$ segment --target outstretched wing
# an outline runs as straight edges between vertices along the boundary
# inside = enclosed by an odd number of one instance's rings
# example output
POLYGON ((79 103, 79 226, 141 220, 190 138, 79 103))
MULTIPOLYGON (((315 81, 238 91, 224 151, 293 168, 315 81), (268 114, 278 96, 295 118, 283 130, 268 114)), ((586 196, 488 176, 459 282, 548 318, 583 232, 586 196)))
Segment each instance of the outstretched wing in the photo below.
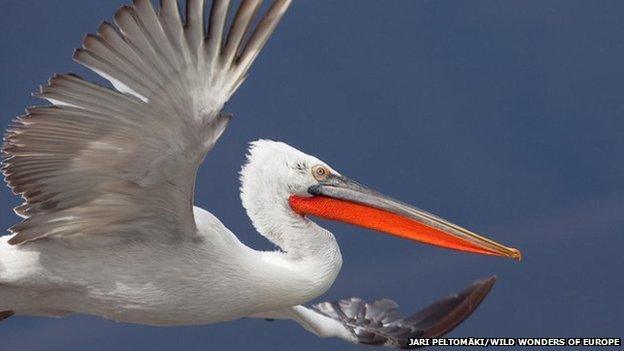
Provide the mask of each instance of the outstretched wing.
POLYGON ((310 309, 300 306, 296 306, 284 312, 272 314, 264 314, 257 317, 272 318, 288 318, 296 321, 308 330, 322 337, 337 337, 355 343, 370 345, 381 345, 402 348, 414 348, 410 344, 410 339, 429 338, 434 338, 442 336, 451 331, 464 320, 472 314, 487 295, 495 283, 497 278, 492 277, 476 281, 457 294, 453 294, 434 303, 413 315, 406 318, 402 317, 397 310, 398 306, 393 300, 383 299, 368 303, 358 298, 352 298, 335 302, 325 302, 315 305, 310 309))
POLYGON ((53 105, 30 107, 25 115, 15 120, 5 137, 3 148, 4 163, 2 170, 8 185, 26 201, 14 210, 25 219, 9 230, 15 234, 8 242, 18 244, 46 237, 93 239, 99 243, 122 239, 136 240, 145 234, 153 241, 182 233, 195 234, 195 224, 192 211, 194 180, 198 167, 226 127, 229 117, 220 114, 220 110, 244 79, 251 64, 273 31, 290 4, 290 0, 275 0, 254 30, 251 24, 263 0, 242 0, 226 36, 224 32, 230 0, 214 0, 207 29, 204 24, 204 0, 187 0, 185 21, 180 15, 177 0, 163 0, 156 11, 149 0, 135 0, 132 6, 122 7, 115 15, 115 26, 104 22, 96 34, 86 35, 82 47, 75 52, 74 59, 111 82, 115 89, 100 86, 71 74, 54 76, 36 96, 46 99, 53 105))

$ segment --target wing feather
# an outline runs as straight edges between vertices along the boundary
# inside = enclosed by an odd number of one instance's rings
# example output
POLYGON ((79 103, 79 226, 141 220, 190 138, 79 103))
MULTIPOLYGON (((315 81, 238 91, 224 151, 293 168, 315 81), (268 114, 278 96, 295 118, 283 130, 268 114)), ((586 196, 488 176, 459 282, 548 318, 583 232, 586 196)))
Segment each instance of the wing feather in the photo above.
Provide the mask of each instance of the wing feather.
MULTIPOLYGON (((401 317, 398 311, 398 304, 389 299, 381 299, 368 303, 359 298, 346 299, 335 302, 322 302, 311 307, 314 311, 341 323, 343 327, 351 333, 349 340, 360 344, 392 346, 398 348, 410 348, 408 340, 419 338, 435 338, 443 336, 452 330, 473 313, 479 305, 488 294, 495 283, 497 278, 493 276, 488 278, 477 280, 460 292, 439 300, 420 311, 406 318, 401 317)), ((335 335, 342 335, 336 331, 335 335)))
POLYGON ((276 0, 254 31, 250 32, 249 24, 258 7, 258 1, 243 1, 224 44, 224 32, 230 1, 214 0, 207 34, 204 22, 204 0, 188 0, 185 24, 181 19, 177 0, 162 0, 160 9, 155 9, 149 0, 135 0, 133 5, 120 8, 114 16, 115 25, 103 21, 96 34, 85 35, 82 47, 74 53, 75 60, 110 81, 114 89, 92 83, 72 74, 55 75, 35 96, 49 101, 53 105, 28 108, 24 116, 18 117, 4 137, 2 171, 9 186, 26 201, 14 210, 25 219, 10 229, 14 234, 9 243, 19 244, 47 237, 80 239, 80 243, 116 242, 120 240, 168 240, 183 233, 194 235, 195 227, 192 209, 195 174, 206 153, 210 151, 226 127, 230 117, 219 112, 247 73, 250 63, 269 37, 291 0, 276 0), (241 42, 247 33, 251 38, 246 45, 241 42))
POLYGON ((239 52, 242 45, 244 36, 247 31, 252 20, 262 4, 262 0, 244 0, 241 4, 234 19, 232 28, 228 34, 227 42, 224 49, 223 56, 224 62, 232 62, 236 54, 239 52))

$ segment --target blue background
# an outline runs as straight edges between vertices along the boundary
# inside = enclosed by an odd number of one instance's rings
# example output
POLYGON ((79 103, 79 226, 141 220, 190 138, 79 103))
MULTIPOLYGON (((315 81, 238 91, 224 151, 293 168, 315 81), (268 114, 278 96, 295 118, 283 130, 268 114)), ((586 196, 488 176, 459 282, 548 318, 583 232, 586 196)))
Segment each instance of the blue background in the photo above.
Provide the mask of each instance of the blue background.
MULTIPOLYGON (((523 251, 523 262, 466 254, 420 245, 341 224, 322 222, 337 236, 345 261, 340 277, 322 300, 356 296, 367 298, 390 297, 400 303, 404 313, 413 311, 484 276, 499 274, 499 281, 481 308, 450 335, 487 337, 623 336, 624 164, 624 1, 441 1, 328 0, 324 1, 296 1, 252 69, 251 75, 225 109, 236 117, 199 172, 196 201, 214 213, 248 245, 264 250, 272 247, 254 231, 239 202, 237 176, 248 142, 260 138, 279 139, 324 160, 348 176, 523 251)), ((357 349, 341 340, 317 338, 292 322, 241 320, 224 324, 177 328, 160 328, 120 324, 89 316, 74 316, 62 319, 16 317, 0 324, 0 348, 14 350, 198 350, 223 349, 286 350, 357 349)), ((2 0, 0 15, 0 124, 3 128, 28 105, 40 103, 28 95, 55 72, 72 72, 94 77, 69 59, 85 33, 94 31, 101 20, 109 18, 124 1, 60 1, 2 0)), ((3 229, 17 221, 10 208, 21 202, 4 187, 0 191, 0 224, 3 229)))

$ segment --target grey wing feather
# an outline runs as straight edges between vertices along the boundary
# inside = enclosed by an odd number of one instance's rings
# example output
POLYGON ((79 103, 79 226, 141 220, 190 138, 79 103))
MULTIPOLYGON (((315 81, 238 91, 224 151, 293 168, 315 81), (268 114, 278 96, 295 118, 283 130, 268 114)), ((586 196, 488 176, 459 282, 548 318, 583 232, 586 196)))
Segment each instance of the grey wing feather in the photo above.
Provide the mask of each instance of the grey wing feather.
POLYGON ((341 323, 351 332, 358 343, 372 345, 382 345, 408 349, 409 339, 414 338, 434 338, 444 335, 453 329, 474 312, 492 288, 496 280, 495 276, 476 281, 457 294, 452 295, 440 300, 411 316, 404 318, 398 312, 398 304, 388 299, 381 299, 368 303, 359 298, 353 298, 332 302, 325 302, 312 306, 314 310, 341 323))
POLYGON ((214 0, 208 34, 204 22, 204 0, 188 0, 186 20, 182 20, 176 0, 162 0, 160 9, 154 9, 150 0, 135 0, 132 6, 124 6, 114 15, 115 25, 104 22, 96 33, 85 36, 82 47, 74 53, 75 60, 110 81, 114 89, 103 87, 71 74, 56 75, 35 95, 53 104, 29 108, 25 115, 16 119, 4 138, 2 171, 9 186, 26 201, 15 210, 25 220, 10 229, 15 235, 8 242, 18 244, 46 237, 93 239, 100 243, 145 234, 152 240, 178 233, 195 234, 195 224, 192 212, 195 174, 206 153, 210 151, 225 128, 230 118, 219 113, 223 106, 243 80, 254 57, 268 38, 290 4, 290 0, 276 0, 255 29, 250 28, 249 22, 257 10, 257 1, 244 0, 232 25, 227 42, 222 43, 230 1, 214 0), (248 43, 242 43, 245 36, 251 37, 248 43))

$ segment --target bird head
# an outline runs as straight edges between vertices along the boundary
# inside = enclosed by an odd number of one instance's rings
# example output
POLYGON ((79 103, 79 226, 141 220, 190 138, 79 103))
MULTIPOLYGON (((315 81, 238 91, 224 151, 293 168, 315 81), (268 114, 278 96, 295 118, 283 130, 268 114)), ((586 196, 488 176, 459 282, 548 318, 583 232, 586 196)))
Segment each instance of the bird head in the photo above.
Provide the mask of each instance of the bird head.
POLYGON ((468 230, 437 216, 377 192, 344 176, 316 157, 306 154, 284 143, 266 140, 251 142, 247 162, 241 171, 241 197, 244 205, 257 228, 265 232, 273 227, 279 219, 278 213, 288 213, 290 218, 313 216, 343 222, 399 237, 437 246, 466 252, 507 257, 519 260, 522 256, 519 250, 505 246, 468 230), (271 210, 276 212, 271 216, 271 210))

